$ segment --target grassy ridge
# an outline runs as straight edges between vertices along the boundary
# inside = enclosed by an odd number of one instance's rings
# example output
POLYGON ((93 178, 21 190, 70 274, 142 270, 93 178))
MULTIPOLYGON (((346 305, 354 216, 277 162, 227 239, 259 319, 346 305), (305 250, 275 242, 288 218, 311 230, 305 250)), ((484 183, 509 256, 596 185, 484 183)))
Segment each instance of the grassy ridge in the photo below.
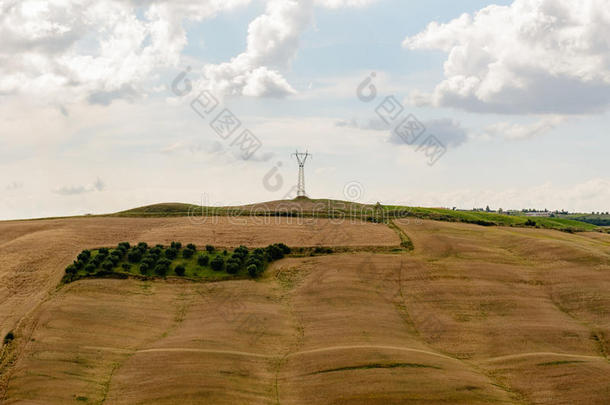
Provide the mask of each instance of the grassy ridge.
POLYGON ((236 207, 203 207, 195 205, 179 203, 165 203, 141 207, 113 214, 114 216, 133 217, 208 216, 281 216, 335 218, 358 218, 375 222, 387 222, 392 219, 410 217, 442 221, 470 223, 485 226, 502 226, 533 227, 571 232, 591 231, 602 230, 595 223, 583 222, 579 216, 565 217, 530 217, 518 215, 509 215, 490 212, 472 211, 456 211, 448 209, 437 208, 412 207, 392 205, 374 205, 324 199, 306 199, 302 205, 287 206, 295 200, 285 201, 286 205, 278 209, 278 204, 283 202, 273 202, 268 205, 264 203, 250 206, 236 207))
POLYGON ((130 217, 157 217, 186 216, 190 215, 199 216, 204 212, 209 215, 223 215, 226 211, 226 209, 221 207, 203 207, 191 204, 179 203, 162 203, 139 207, 133 209, 127 210, 112 214, 109 216, 130 217))
POLYGON ((599 228, 595 225, 565 218, 535 217, 531 217, 516 215, 510 215, 477 211, 456 211, 447 209, 437 208, 408 207, 396 206, 384 206, 383 208, 391 213, 395 212, 397 217, 404 213, 404 216, 444 221, 472 223, 487 226, 514 226, 523 227, 535 225, 526 225, 528 221, 534 221, 536 227, 548 229, 555 229, 565 231, 593 231, 599 228))
POLYGON ((610 226, 610 215, 604 214, 570 214, 566 215, 562 215, 562 218, 565 218, 578 221, 587 223, 599 226, 610 226))

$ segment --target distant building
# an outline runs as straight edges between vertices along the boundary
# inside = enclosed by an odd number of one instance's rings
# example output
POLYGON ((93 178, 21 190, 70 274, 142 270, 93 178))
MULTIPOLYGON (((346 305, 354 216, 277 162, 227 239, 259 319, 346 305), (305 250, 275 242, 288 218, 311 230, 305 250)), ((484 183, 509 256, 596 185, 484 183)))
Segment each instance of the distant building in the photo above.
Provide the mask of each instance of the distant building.
POLYGON ((526 216, 531 217, 550 217, 552 213, 551 212, 539 211, 535 211, 533 212, 528 212, 522 213, 526 216))

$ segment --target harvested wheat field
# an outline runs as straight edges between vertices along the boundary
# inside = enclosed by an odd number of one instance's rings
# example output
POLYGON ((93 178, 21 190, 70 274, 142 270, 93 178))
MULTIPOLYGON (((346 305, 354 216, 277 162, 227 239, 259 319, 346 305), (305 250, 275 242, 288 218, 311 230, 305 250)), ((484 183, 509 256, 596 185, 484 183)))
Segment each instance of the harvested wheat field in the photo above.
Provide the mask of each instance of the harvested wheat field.
POLYGON ((95 218, 0 222, 0 333, 15 332, 15 340, 4 351, 0 396, 6 404, 57 404, 72 403, 113 404, 508 404, 607 404, 610 400, 610 235, 595 233, 571 234, 548 230, 482 226, 459 223, 401 219, 394 222, 413 241, 413 251, 400 250, 398 233, 383 223, 335 223, 323 219, 300 222, 292 218, 239 218, 240 224, 227 217, 209 218, 204 223, 187 218, 95 218), (260 246, 281 241, 291 246, 350 246, 352 251, 303 257, 292 256, 273 263, 261 279, 209 283, 180 280, 88 279, 57 287, 65 267, 81 249, 117 244, 121 241, 167 243, 172 240, 223 246, 260 246))

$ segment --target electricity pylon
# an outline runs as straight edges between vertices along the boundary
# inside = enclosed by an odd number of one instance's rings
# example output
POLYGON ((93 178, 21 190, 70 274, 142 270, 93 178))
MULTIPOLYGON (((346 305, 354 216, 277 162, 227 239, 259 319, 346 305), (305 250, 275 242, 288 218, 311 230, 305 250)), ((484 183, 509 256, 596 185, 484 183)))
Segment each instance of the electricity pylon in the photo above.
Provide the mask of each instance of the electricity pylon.
POLYGON ((307 152, 303 153, 299 153, 297 149, 296 153, 292 154, 297 159, 299 167, 298 177, 297 192, 297 197, 306 197, 305 187, 304 170, 304 166, 306 161, 308 157, 312 157, 312 155, 307 152))

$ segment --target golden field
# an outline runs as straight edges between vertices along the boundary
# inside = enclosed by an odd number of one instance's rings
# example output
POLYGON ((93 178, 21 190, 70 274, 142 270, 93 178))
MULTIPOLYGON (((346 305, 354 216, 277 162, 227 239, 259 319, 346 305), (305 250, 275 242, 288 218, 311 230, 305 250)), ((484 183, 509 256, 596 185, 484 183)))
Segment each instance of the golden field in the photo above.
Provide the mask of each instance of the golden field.
POLYGON ((610 402, 610 235, 598 233, 565 233, 549 230, 481 226, 468 224, 406 219, 394 221, 413 242, 414 251, 375 250, 400 245, 398 234, 384 224, 319 219, 301 222, 295 218, 181 218, 83 218, 0 222, 0 334, 14 331, 16 340, 3 348, 0 384, 0 396, 5 404, 57 404, 72 403, 113 404, 392 404, 606 404, 610 402), (199 283, 177 280, 83 280, 58 287, 64 269, 81 250, 124 242, 168 243, 173 240, 230 247, 242 244, 252 247, 281 242, 291 246, 348 246, 353 251, 310 257, 289 257, 272 264, 262 279, 199 283))

